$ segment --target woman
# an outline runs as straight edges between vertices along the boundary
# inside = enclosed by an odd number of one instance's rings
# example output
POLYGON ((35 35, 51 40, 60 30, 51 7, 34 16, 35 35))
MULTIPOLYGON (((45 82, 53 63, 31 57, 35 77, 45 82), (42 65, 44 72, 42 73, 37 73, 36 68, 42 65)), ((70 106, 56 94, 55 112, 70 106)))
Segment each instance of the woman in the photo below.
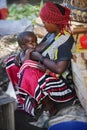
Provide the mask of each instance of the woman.
MULTIPOLYGON (((72 56, 71 50, 74 42, 74 40, 71 34, 69 22, 70 20, 70 10, 58 4, 56 4, 52 2, 47 2, 42 8, 40 12, 40 18, 42 19, 44 26, 48 32, 48 34, 43 38, 42 42, 38 45, 34 51, 30 52, 28 52, 26 57, 28 57, 29 54, 30 56, 30 58, 36 61, 38 61, 45 66, 45 67, 59 76, 58 78, 52 79, 52 78, 49 74, 45 75, 45 80, 42 79, 44 79, 43 75, 38 81, 39 87, 38 87, 34 97, 31 98, 34 99, 34 101, 38 101, 38 102, 43 104, 43 110, 45 110, 45 108, 47 108, 46 110, 52 111, 52 113, 50 113, 51 116, 55 114, 58 110, 67 105, 71 105, 75 100, 76 98, 76 94, 74 88, 74 86, 71 73, 71 68, 70 63, 72 56), (53 107, 49 107, 52 105, 57 108, 57 111, 54 110, 53 107), (49 102, 51 102, 51 105, 49 105, 49 102), (38 100, 35 99, 40 99, 38 100)), ((16 110, 15 115, 15 122, 16 130, 22 130, 26 129, 27 130, 31 129, 32 130, 41 129, 45 129, 43 128, 35 127, 28 122, 34 122, 36 118, 31 116, 26 110, 24 111, 16 110)), ((28 103, 30 96, 31 95, 25 94, 24 95, 26 100, 25 101, 26 106, 28 109, 28 103)), ((37 116, 37 111, 36 114, 37 116)))
MULTIPOLYGON (((62 5, 55 4, 51 2, 47 2, 43 7, 40 12, 40 18, 42 19, 44 26, 48 32, 48 33, 40 44, 36 47, 36 51, 33 51, 31 54, 31 58, 37 61, 40 61, 46 68, 55 73, 59 75, 60 76, 56 79, 52 79, 49 74, 41 77, 38 81, 39 85, 36 90, 35 96, 32 95, 32 97, 36 99, 36 101, 41 102, 44 104, 45 102, 45 107, 49 108, 49 104, 48 102, 49 98, 51 100, 59 106, 67 103, 74 100, 76 98, 76 94, 74 88, 74 84, 72 79, 71 68, 71 63, 70 63, 72 56, 71 50, 74 42, 74 40, 71 34, 69 23, 70 21, 70 10, 66 8, 61 6, 62 5), (41 50, 41 48, 43 45, 43 50, 41 50), (44 82, 44 78, 45 76, 45 80, 44 82)), ((50 107, 50 110, 48 111, 52 112, 53 108, 50 107)), ((52 115, 55 114, 53 111, 52 115)), ((54 107, 55 109, 55 104, 54 107)))

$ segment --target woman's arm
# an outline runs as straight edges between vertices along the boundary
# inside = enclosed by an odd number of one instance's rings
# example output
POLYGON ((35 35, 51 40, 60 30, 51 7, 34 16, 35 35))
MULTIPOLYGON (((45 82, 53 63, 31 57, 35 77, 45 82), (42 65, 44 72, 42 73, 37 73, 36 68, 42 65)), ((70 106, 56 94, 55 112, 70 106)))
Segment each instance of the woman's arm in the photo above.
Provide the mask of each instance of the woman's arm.
POLYGON ((31 59, 42 62, 44 65, 45 67, 46 65, 46 69, 47 68, 51 71, 57 74, 62 74, 66 69, 68 65, 69 61, 67 60, 62 61, 58 62, 53 61, 47 58, 42 56, 40 53, 35 51, 36 52, 32 52, 31 59))
MULTIPOLYGON (((32 59, 30 57, 31 53, 35 50, 34 49, 30 49, 32 48, 28 49, 27 48, 25 57, 24 61, 27 60, 32 59)), ((39 62, 37 62, 37 68, 38 66, 40 70, 45 71, 46 71, 46 69, 44 65, 39 62)), ((34 57, 35 57, 35 56, 34 55, 34 57)))

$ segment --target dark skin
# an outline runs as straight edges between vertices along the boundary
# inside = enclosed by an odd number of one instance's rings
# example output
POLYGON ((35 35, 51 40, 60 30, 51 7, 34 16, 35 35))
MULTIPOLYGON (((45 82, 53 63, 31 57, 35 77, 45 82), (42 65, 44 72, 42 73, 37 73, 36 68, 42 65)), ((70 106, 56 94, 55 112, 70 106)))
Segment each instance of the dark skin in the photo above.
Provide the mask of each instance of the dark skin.
MULTIPOLYGON (((28 49, 29 49, 31 53, 32 49, 33 51, 37 44, 37 38, 36 37, 32 35, 33 36, 28 36, 28 35, 24 37, 21 43, 20 45, 19 43, 19 45, 23 52, 24 51, 28 49)), ((15 59, 15 60, 19 67, 20 66, 22 65, 22 62, 19 55, 17 55, 15 59)), ((28 60, 30 56, 29 54, 28 58, 28 60)), ((27 60, 27 57, 26 58, 27 60)))
MULTIPOLYGON (((23 40, 23 41, 20 46, 20 47, 23 51, 26 50, 29 52, 28 55, 25 55, 25 59, 27 60, 30 59, 30 54, 33 50, 34 52, 34 50, 37 45, 37 40, 35 36, 30 37, 32 36, 26 36, 23 40)), ((22 64, 22 62, 19 56, 20 55, 16 56, 15 60, 18 66, 20 67, 22 64)), ((42 64, 38 62, 39 68, 40 69, 43 71, 46 71, 46 67, 45 69, 44 65, 42 65, 42 64)))
MULTIPOLYGON (((46 65, 46 69, 47 68, 53 72, 57 74, 60 74, 61 75, 66 69, 68 65, 69 61, 66 60, 58 62, 55 62, 47 58, 44 58, 43 63, 45 67, 46 65)), ((44 26, 49 33, 55 33, 56 35, 60 32, 57 25, 55 24, 48 23, 43 21, 44 26)), ((39 59, 43 56, 40 54, 40 50, 41 46, 39 44, 36 48, 36 51, 33 51, 31 57, 34 61, 35 60, 39 61, 39 59)))
POLYGON ((24 50, 29 49, 27 48, 31 49, 29 48, 34 49, 37 45, 37 40, 35 36, 26 36, 20 46, 21 49, 24 50))

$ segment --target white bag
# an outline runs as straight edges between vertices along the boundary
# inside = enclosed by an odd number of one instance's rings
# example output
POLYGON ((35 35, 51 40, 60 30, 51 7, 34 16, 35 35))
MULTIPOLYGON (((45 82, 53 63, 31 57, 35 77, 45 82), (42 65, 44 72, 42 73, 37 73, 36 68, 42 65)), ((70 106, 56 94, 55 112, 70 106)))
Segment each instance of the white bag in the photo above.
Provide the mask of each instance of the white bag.
POLYGON ((7 8, 7 0, 0 0, 0 9, 5 8, 7 8))

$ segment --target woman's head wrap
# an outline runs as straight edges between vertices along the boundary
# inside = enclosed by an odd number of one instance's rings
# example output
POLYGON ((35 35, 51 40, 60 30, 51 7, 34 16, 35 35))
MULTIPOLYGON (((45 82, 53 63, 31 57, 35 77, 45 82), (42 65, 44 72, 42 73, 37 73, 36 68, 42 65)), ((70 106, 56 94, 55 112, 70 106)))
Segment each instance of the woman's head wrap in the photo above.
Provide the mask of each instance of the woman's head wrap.
POLYGON ((2 19, 2 16, 0 12, 0 19, 2 19))
POLYGON ((63 15, 62 13, 58 7, 57 6, 57 5, 52 2, 47 2, 42 8, 40 12, 40 19, 41 17, 42 21, 46 21, 45 22, 54 24, 58 25, 58 26, 62 31, 64 27, 65 29, 66 26, 69 27, 70 15, 70 10, 67 8, 63 6, 59 5, 61 9, 62 8, 63 8, 65 12, 63 15))

